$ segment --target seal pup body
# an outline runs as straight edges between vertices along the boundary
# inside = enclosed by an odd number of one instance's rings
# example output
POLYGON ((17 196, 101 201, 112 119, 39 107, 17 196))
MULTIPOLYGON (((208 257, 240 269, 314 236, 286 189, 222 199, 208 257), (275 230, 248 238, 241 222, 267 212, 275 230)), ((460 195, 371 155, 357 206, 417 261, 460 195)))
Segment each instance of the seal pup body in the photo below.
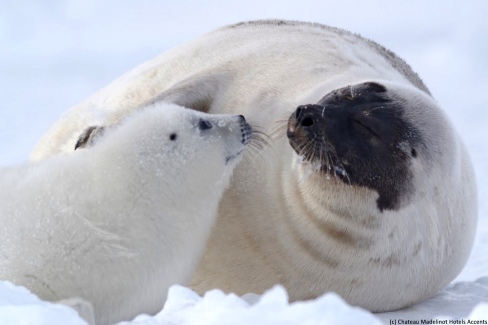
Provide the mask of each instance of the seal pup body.
POLYGON ((97 324, 107 324, 130 319, 142 313, 156 313, 162 309, 169 285, 187 282, 203 250, 217 212, 218 204, 235 165, 251 134, 251 129, 241 116, 209 115, 169 104, 159 104, 146 108, 107 130, 92 143, 70 155, 58 155, 39 162, 0 170, 0 220, 3 225, 0 229, 1 247, 0 278, 27 287, 42 299, 74 305, 65 299, 79 297, 93 304, 97 324))
POLYGON ((59 151, 70 151, 80 131, 90 124, 110 124, 147 102, 168 101, 206 112, 244 114, 252 124, 276 135, 275 140, 254 160, 244 160, 236 169, 231 186, 220 203, 218 219, 205 253, 190 283, 201 292, 215 287, 238 293, 254 292, 259 293, 279 282, 286 287, 292 300, 313 298, 327 291, 336 291, 350 303, 375 311, 394 310, 416 303, 433 295, 455 277, 465 264, 473 243, 477 210, 475 179, 469 157, 458 135, 421 80, 404 61, 378 44, 351 33, 317 24, 281 21, 258 21, 229 26, 210 33, 190 43, 171 50, 133 70, 65 114, 47 133, 33 152, 32 159, 39 159, 59 151), (315 130, 307 122, 297 124, 297 106, 318 104, 312 119, 315 130), (349 102, 356 115, 341 115, 341 102, 349 102), (366 102, 388 107, 387 111, 378 107, 358 108, 366 102), (339 120, 342 126, 329 133, 329 124, 339 120), (386 153, 391 169, 378 158, 386 153), (332 136, 317 142, 314 137, 332 136), (405 136, 412 130, 415 137, 405 136), (363 90, 357 97, 355 89, 363 90), (344 136, 349 142, 340 143, 344 136))

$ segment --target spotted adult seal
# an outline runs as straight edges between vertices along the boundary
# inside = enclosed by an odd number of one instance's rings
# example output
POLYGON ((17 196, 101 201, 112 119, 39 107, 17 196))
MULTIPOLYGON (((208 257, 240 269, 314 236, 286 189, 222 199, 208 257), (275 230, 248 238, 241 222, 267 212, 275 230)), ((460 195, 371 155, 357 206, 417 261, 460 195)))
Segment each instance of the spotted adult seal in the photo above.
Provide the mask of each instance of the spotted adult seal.
POLYGON ((206 112, 242 114, 273 138, 261 152, 241 162, 219 206, 218 219, 202 259, 192 279, 192 287, 201 292, 214 287, 238 293, 254 292, 259 293, 279 282, 286 287, 292 300, 313 298, 327 291, 336 291, 350 303, 378 312, 402 308, 432 296, 452 280, 464 266, 472 247, 476 223, 477 205, 475 180, 469 156, 456 131, 423 82, 404 60, 376 43, 346 31, 317 24, 288 21, 254 21, 227 26, 165 53, 131 71, 66 113, 44 136, 32 154, 32 159, 40 159, 60 151, 71 151, 79 131, 92 124, 110 124, 148 102, 168 101, 206 112))
POLYGON ((71 155, 57 155, 41 161, 0 170, 0 239, 0 278, 27 287, 42 299, 61 302, 74 307, 90 321, 85 301, 93 306, 96 324, 110 324, 124 320, 129 320, 142 313, 155 313, 162 309, 169 286, 176 283, 187 283, 199 259, 216 216, 219 202, 232 172, 251 136, 252 130, 242 116, 211 115, 165 103, 158 103, 132 114, 128 118, 95 137, 91 137, 99 128, 90 128, 80 136, 76 151, 71 155))

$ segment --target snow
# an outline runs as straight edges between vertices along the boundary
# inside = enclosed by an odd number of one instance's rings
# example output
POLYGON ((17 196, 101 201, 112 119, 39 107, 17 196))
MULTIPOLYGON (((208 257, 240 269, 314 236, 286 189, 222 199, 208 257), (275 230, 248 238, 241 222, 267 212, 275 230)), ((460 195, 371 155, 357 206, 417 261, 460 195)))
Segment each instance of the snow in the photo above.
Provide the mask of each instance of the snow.
MULTIPOLYGON (((163 310, 155 316, 141 315, 131 321, 118 323, 118 325, 246 325, 251 324, 258 325, 331 324, 342 325, 357 324, 372 325, 389 324, 393 320, 415 321, 428 320, 488 320, 488 303, 480 303, 480 301, 488 301, 488 276, 473 282, 462 282, 450 286, 434 297, 415 306, 399 311, 373 315, 369 312, 360 308, 350 306, 334 293, 327 293, 314 300, 290 303, 285 289, 278 285, 266 292, 261 296, 250 295, 239 297, 233 294, 226 294, 219 290, 210 290, 202 297, 186 287, 175 285, 170 288, 167 302, 163 310)), ((84 324, 74 311, 66 307, 41 301, 26 289, 22 287, 17 287, 7 282, 0 282, 0 325, 33 324, 67 325, 84 324)))
MULTIPOLYGON (((379 314, 378 317, 385 321, 392 319, 407 319, 411 320, 432 319, 439 317, 453 319, 465 319, 469 318, 474 319, 472 312, 475 307, 484 302, 488 303, 488 277, 484 277, 472 282, 458 282, 449 286, 432 298, 411 307, 398 311, 379 314)), ((484 319, 488 321, 487 309, 485 307, 485 313, 481 315, 484 319)))
MULTIPOLYGON (((1 1, 0 6, 0 96, 2 103, 0 110, 0 166, 23 162, 41 135, 62 113, 123 73, 169 48, 223 25, 249 19, 278 18, 314 21, 348 29, 379 42, 406 59, 423 79, 462 135, 471 155, 477 176, 479 196, 479 224, 473 252, 464 270, 452 284, 432 299, 401 311, 376 315, 348 306, 332 293, 308 302, 288 304, 283 290, 278 287, 265 294, 254 306, 239 297, 214 291, 200 297, 184 287, 173 287, 164 310, 154 317, 142 316, 130 324, 283 324, 374 324, 379 319, 388 324, 393 320, 431 319, 443 315, 458 319, 488 320, 488 201, 488 147, 486 126, 488 122, 488 39, 487 0, 475 0, 465 3, 443 0, 398 2, 383 0, 332 0, 325 2, 317 0, 266 2, 250 0, 245 3, 234 1, 171 1, 145 0, 134 2, 79 0, 46 3, 33 0, 21 1, 1 1)), ((0 282, 0 324, 84 324, 71 309, 40 301, 24 289, 0 282)))
POLYGON ((318 324, 326 322, 333 324, 350 324, 359 318, 366 324, 381 324, 378 319, 362 309, 348 306, 338 295, 330 293, 310 302, 300 302, 289 305, 286 291, 282 286, 276 286, 267 292, 254 304, 250 304, 243 299, 232 294, 227 295, 218 290, 209 291, 203 298, 196 295, 187 288, 174 286, 170 289, 169 302, 164 309, 156 318, 163 324, 203 324, 207 325, 216 324, 242 325, 253 324, 285 325, 300 324, 318 324), (171 323, 177 314, 177 322, 171 323))
POLYGON ((0 283, 0 325, 54 325, 58 324, 75 325, 82 325, 86 324, 78 315, 76 311, 66 306, 45 302, 40 299, 23 287, 16 286, 8 282, 2 281, 0 283))

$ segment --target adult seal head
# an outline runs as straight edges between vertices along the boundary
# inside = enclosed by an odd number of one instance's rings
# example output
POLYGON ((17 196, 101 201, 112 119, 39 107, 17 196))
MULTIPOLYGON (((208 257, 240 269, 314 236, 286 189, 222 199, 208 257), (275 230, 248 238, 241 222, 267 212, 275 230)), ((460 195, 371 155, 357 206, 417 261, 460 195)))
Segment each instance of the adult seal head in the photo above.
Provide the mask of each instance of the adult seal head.
POLYGON ((261 292, 280 282, 286 287, 292 300, 314 298, 328 291, 335 291, 350 303, 375 311, 394 310, 416 303, 435 294, 459 273, 468 258, 473 242, 477 215, 476 186, 470 159, 457 133, 423 82, 404 60, 376 43, 346 31, 317 24, 286 21, 255 21, 224 27, 182 46, 169 51, 131 71, 68 112, 48 131, 33 153, 32 158, 39 159, 60 151, 71 152, 81 131, 89 126, 110 124, 148 102, 168 101, 206 112, 242 114, 258 129, 272 136, 263 150, 240 163, 220 204, 216 223, 204 254, 190 284, 200 293, 215 287, 238 293, 261 292))
MULTIPOLYGON (((433 145, 432 141, 423 138, 435 137, 431 129, 420 130, 419 121, 405 112, 410 109, 404 107, 400 98, 394 95, 394 88, 389 94, 385 86, 371 81, 338 89, 326 95, 316 104, 299 106, 289 119, 287 135, 291 146, 306 165, 316 166, 317 172, 336 178, 349 185, 372 189, 378 196, 376 204, 379 211, 390 210, 397 210, 408 202, 415 191, 414 176, 415 160, 432 160, 428 147, 433 145)), ((425 170, 430 169, 428 161, 422 161, 425 170)), ((441 142, 434 145, 439 148, 441 142)))

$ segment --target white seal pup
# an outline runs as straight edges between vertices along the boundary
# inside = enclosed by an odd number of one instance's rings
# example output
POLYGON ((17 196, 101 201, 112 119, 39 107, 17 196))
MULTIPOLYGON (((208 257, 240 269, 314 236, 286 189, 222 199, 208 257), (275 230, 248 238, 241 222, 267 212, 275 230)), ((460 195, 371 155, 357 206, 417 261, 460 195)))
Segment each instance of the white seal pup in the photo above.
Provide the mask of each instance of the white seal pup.
POLYGON ((452 280, 464 266, 473 244, 477 214, 476 184, 469 156, 457 133, 422 81, 402 59, 378 44, 346 31, 317 24, 283 21, 258 21, 238 24, 219 29, 185 45, 173 49, 131 71, 65 114, 46 134, 32 154, 32 159, 39 159, 60 151, 71 151, 80 131, 92 124, 110 124, 147 102, 168 101, 206 112, 244 114, 250 123, 273 135, 274 140, 255 159, 243 160, 236 169, 233 179, 220 204, 218 219, 202 259, 191 281, 193 287, 201 292, 215 287, 241 294, 248 292, 259 293, 279 282, 286 287, 292 300, 313 298, 327 291, 336 291, 350 303, 375 311, 384 311, 402 308, 432 296, 452 280))
MULTIPOLYGON (((176 283, 186 283, 200 257, 217 213, 218 205, 232 172, 253 132, 242 116, 211 115, 169 104, 156 104, 132 115, 95 138, 95 146, 87 142, 95 128, 91 128, 81 136, 74 154, 54 156, 40 162, 0 170, 0 239, 0 278, 27 287, 43 299, 54 301, 79 297, 93 304, 97 324, 106 324, 130 319, 141 313, 156 313, 162 309, 169 286, 176 283)), ((62 302, 76 307, 77 300, 62 302)), ((81 303, 78 310, 85 308, 81 303)))

